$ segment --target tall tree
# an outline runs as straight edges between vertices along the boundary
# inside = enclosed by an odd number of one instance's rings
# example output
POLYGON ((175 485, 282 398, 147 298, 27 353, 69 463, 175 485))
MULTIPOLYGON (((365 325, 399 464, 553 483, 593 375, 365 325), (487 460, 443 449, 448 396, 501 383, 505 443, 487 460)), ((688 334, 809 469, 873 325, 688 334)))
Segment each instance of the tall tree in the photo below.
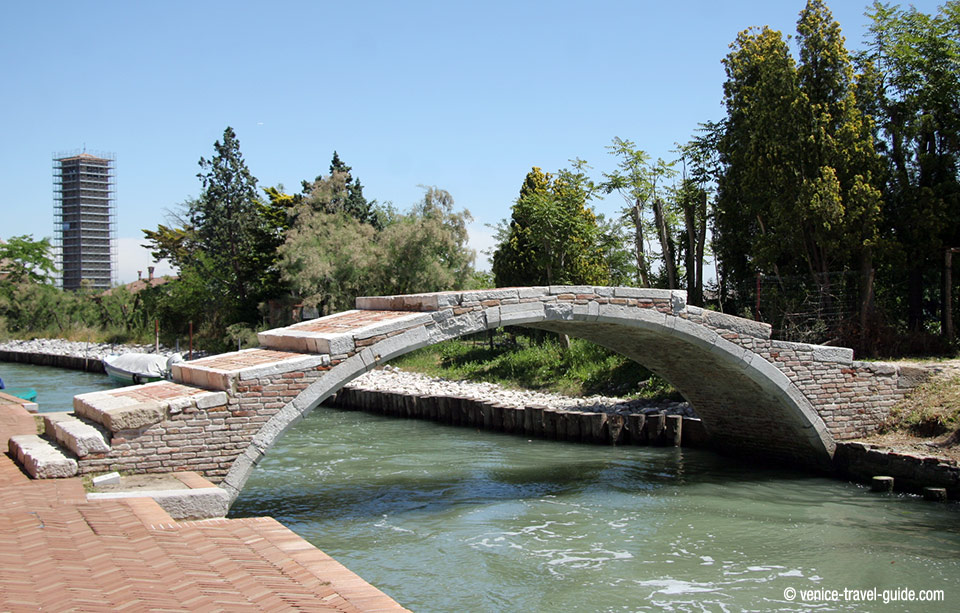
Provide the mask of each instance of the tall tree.
POLYGON ((368 201, 363 194, 363 187, 359 179, 352 176, 352 168, 343 162, 336 151, 334 151, 327 177, 319 176, 312 182, 303 181, 303 194, 309 202, 312 198, 314 207, 321 207, 327 213, 343 212, 362 223, 367 223, 381 228, 380 220, 376 214, 375 201, 368 201), (319 190, 316 198, 313 194, 319 190))
POLYGON ((200 157, 198 177, 203 189, 199 197, 185 202, 182 215, 174 219, 176 225, 170 227, 161 225, 155 230, 143 230, 155 257, 168 257, 180 273, 180 279, 165 290, 171 301, 194 304, 191 310, 208 324, 211 336, 216 337, 226 326, 236 322, 257 323, 259 303, 281 291, 276 249, 282 241, 283 229, 277 227, 274 217, 257 196, 257 181, 245 164, 235 132, 227 126, 222 139, 214 142, 214 155, 210 158, 200 157))
POLYGON ((665 182, 675 174, 670 164, 661 159, 651 165, 648 153, 637 148, 634 142, 615 137, 612 144, 607 147, 611 154, 619 158, 618 168, 611 173, 604 174, 605 180, 600 187, 607 193, 615 191, 621 194, 627 204, 623 214, 633 227, 634 247, 638 280, 642 287, 651 287, 651 268, 645 244, 653 234, 660 245, 660 255, 669 289, 675 288, 677 284, 675 249, 673 238, 674 215, 667 201, 665 182), (648 219, 651 213, 654 219, 648 219))
POLYGON ((711 187, 715 182, 717 173, 716 146, 717 128, 715 124, 703 125, 702 133, 680 148, 682 171, 681 181, 676 196, 678 206, 682 213, 684 228, 684 253, 686 284, 689 304, 702 305, 704 286, 703 272, 706 249, 708 222, 710 215, 708 204, 711 187))
MULTIPOLYGON (((899 257, 888 269, 892 283, 900 284, 899 269, 906 269, 906 310, 910 330, 922 330, 926 318, 925 305, 947 303, 940 277, 944 268, 944 249, 960 246, 960 76, 960 1, 948 0, 935 15, 927 15, 912 7, 904 9, 875 2, 868 14, 872 21, 867 39, 867 48, 860 58, 863 74, 864 98, 880 119, 875 142, 886 160, 885 209, 885 237, 898 247, 899 257)), ((947 313, 940 307, 941 323, 946 321, 947 313)))
POLYGON ((512 208, 512 215, 509 225, 502 225, 498 237, 498 244, 494 253, 492 269, 498 286, 604 283, 609 277, 597 218, 587 203, 592 197, 594 188, 586 174, 586 164, 581 160, 574 160, 572 168, 560 170, 554 178, 535 167, 526 177, 520 191, 520 197, 512 208))
POLYGON ((284 245, 280 248, 284 278, 307 304, 317 305, 323 313, 352 308, 357 295, 396 294, 459 289, 467 284, 472 274, 473 251, 467 248, 469 212, 455 211, 453 197, 443 189, 426 188, 422 201, 405 214, 392 212, 382 231, 359 221, 342 210, 328 212, 306 201, 301 203, 284 245))
POLYGON ((750 295, 750 280, 755 273, 808 275, 821 300, 829 304, 833 292, 831 273, 846 270, 860 271, 861 315, 868 311, 872 289, 872 250, 876 239, 880 211, 879 160, 872 143, 872 124, 857 101, 851 60, 836 21, 821 0, 808 0, 798 22, 799 65, 795 64, 780 33, 766 28, 741 32, 724 62, 728 77, 724 87, 727 116, 719 148, 723 170, 720 177, 717 216, 718 245, 727 270, 734 274, 738 296, 750 295))
POLYGON ((796 201, 799 190, 798 174, 795 169, 799 131, 796 121, 797 88, 795 63, 780 32, 766 28, 750 29, 739 33, 724 61, 727 79, 724 85, 724 99, 727 110, 723 134, 718 143, 722 171, 718 179, 718 194, 715 242, 731 294, 743 297, 750 295, 751 280, 758 271, 779 271, 779 264, 785 260, 784 253, 797 253, 796 234, 788 227, 797 221, 783 205, 796 201))

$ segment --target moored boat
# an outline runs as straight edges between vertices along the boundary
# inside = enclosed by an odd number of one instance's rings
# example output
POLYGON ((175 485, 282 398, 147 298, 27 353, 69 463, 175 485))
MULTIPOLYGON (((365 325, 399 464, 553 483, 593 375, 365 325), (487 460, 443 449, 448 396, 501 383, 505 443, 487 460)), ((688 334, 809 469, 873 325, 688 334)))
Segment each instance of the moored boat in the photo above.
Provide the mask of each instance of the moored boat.
POLYGON ((106 372, 109 377, 120 382, 138 384, 162 380, 169 378, 171 366, 175 363, 182 361, 182 357, 178 354, 168 357, 156 354, 138 353, 128 353, 107 356, 102 360, 106 372))
POLYGON ((11 389, 3 389, 3 392, 9 395, 31 402, 36 402, 37 396, 37 391, 32 388, 13 388, 11 389))

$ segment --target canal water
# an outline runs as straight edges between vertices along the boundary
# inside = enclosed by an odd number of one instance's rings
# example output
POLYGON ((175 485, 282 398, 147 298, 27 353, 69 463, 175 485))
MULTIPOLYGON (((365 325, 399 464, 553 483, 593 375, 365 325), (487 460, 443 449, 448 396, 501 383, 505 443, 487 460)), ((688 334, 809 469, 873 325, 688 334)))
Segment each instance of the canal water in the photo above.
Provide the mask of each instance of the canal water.
POLYGON ((409 608, 417 612, 586 611, 767 611, 772 610, 953 611, 960 600, 960 505, 930 503, 909 496, 873 494, 859 485, 726 459, 704 451, 667 448, 609 447, 545 441, 321 407, 293 428, 267 453, 231 510, 232 517, 271 515, 409 608), (943 601, 883 604, 884 589, 888 598, 929 589, 944 590, 943 601))
MULTIPOLYGON (((417 612, 588 611, 953 611, 960 600, 960 505, 931 503, 902 495, 878 495, 854 484, 746 463, 688 449, 592 446, 537 440, 320 407, 286 433, 266 455, 231 510, 233 517, 271 515, 409 608, 417 612), (901 598, 928 589, 944 591, 940 602, 883 602, 884 596, 901 598)), ((0 362, 0 375, 10 387, 35 387, 43 411, 69 410, 72 395, 116 386, 104 376, 53 368, 0 362)))
POLYGON ((0 361, 0 377, 7 388, 14 389, 33 388, 38 392, 37 401, 40 412, 56 412, 73 410, 73 395, 89 392, 115 388, 121 385, 103 374, 89 373, 58 368, 0 361))

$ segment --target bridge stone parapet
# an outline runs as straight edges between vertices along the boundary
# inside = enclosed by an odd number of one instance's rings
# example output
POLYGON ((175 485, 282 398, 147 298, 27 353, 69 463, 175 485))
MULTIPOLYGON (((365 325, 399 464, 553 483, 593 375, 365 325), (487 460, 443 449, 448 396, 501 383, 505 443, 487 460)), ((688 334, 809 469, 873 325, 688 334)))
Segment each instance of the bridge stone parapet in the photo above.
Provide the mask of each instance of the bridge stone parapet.
POLYGON ((261 348, 225 354, 174 366, 174 381, 78 396, 74 403, 77 414, 101 425, 110 433, 110 451, 79 458, 80 471, 123 470, 134 472, 198 471, 236 497, 253 467, 285 430, 352 379, 394 357, 429 344, 506 325, 520 325, 563 333, 597 342, 640 363, 670 381, 692 404, 716 448, 828 469, 836 441, 870 433, 888 414, 890 408, 925 375, 918 369, 855 361, 851 349, 773 341, 769 325, 687 305, 685 292, 624 287, 546 286, 359 298, 355 309, 259 334, 261 348))

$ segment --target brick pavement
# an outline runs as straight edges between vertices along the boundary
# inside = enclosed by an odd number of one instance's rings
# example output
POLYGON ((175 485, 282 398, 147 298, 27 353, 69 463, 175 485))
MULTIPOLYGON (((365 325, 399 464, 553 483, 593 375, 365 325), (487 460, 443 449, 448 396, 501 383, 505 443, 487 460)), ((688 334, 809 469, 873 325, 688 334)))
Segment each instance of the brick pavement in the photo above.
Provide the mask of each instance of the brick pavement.
POLYGON ((362 311, 350 311, 290 326, 295 330, 322 333, 345 333, 374 324, 410 316, 410 312, 377 310, 366 310, 362 311))
POLYGON ((244 351, 222 354, 189 362, 189 366, 193 367, 200 366, 214 369, 230 371, 278 362, 288 359, 302 357, 302 354, 266 349, 250 349, 244 351))
MULTIPOLYGON (((324 612, 403 611, 396 602, 271 518, 254 518, 176 522, 151 498, 87 501, 81 479, 30 480, 5 453, 0 460, 0 611, 313 611, 324 612)), ((35 432, 35 419, 20 406, 0 405, 0 439, 35 432)))

